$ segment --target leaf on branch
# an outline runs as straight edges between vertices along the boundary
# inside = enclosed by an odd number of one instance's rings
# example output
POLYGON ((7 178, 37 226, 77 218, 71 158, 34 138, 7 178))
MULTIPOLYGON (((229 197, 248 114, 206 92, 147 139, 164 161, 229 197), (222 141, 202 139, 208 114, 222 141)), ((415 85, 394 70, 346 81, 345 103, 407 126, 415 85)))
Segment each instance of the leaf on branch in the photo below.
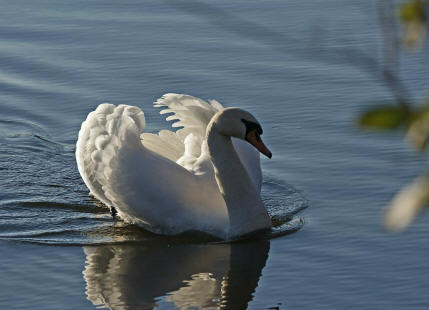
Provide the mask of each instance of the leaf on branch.
POLYGON ((408 125, 412 114, 408 108, 406 107, 395 105, 385 105, 372 108, 363 113, 358 120, 360 125, 365 128, 383 130, 390 130, 399 128, 399 127, 408 125))
POLYGON ((429 1, 425 0, 411 0, 405 2, 400 5, 399 16, 402 22, 402 39, 405 47, 410 50, 414 50, 418 49, 423 46, 424 41, 426 36, 427 22, 427 16, 426 11, 429 1))
POLYGON ((400 6, 400 19, 404 22, 414 22, 416 21, 421 22, 425 22, 426 20, 426 16, 425 7, 428 3, 428 1, 426 0, 413 0, 402 3, 400 6))

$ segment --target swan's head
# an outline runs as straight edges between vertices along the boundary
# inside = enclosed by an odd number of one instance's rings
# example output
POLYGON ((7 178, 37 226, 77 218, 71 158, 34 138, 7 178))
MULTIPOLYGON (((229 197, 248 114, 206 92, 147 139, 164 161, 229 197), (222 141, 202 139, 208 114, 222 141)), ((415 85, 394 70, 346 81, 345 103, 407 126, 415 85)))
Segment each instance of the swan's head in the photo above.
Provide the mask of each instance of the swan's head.
POLYGON ((239 108, 227 108, 217 113, 215 123, 216 130, 222 135, 234 137, 247 141, 251 144, 263 154, 270 158, 272 157, 272 154, 262 141, 261 136, 263 132, 262 128, 260 124, 253 115, 246 111, 239 108))

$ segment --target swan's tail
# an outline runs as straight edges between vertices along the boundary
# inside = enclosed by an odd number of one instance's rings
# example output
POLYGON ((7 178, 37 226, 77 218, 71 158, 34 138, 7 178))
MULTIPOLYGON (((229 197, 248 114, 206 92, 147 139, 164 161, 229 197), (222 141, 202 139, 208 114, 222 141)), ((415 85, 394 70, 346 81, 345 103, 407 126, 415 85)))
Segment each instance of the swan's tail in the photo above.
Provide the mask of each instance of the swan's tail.
POLYGON ((145 118, 143 113, 138 107, 123 105, 116 106, 112 104, 105 103, 98 106, 96 110, 90 113, 82 124, 79 135, 76 147, 76 158, 79 171, 91 194, 108 206, 114 206, 114 199, 109 186, 112 168, 114 168, 118 150, 121 145, 139 142, 139 134, 145 126, 145 118))

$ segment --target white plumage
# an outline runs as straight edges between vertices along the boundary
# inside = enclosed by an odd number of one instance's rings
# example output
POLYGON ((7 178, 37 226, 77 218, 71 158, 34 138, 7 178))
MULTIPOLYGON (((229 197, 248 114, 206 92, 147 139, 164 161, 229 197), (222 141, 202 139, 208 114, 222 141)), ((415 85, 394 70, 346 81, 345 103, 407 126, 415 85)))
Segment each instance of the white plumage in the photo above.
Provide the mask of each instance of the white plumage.
POLYGON ((255 209, 255 215, 264 218, 253 220, 241 229, 231 229, 231 211, 221 185, 222 173, 214 168, 213 157, 220 159, 225 155, 214 153, 219 152, 222 146, 209 148, 207 141, 209 122, 215 129, 216 123, 215 118, 224 119, 229 115, 237 114, 254 120, 250 113, 237 109, 224 109, 221 104, 214 100, 208 102, 188 95, 174 94, 166 94, 155 102, 155 107, 165 107, 160 113, 172 113, 166 120, 177 120, 171 127, 183 127, 176 131, 162 130, 157 134, 141 133, 145 126, 145 118, 143 112, 137 107, 124 105, 100 104, 87 118, 82 124, 76 148, 76 158, 80 174, 92 194, 106 205, 115 207, 120 217, 126 221, 138 224, 151 231, 164 234, 176 234, 190 230, 203 231, 224 239, 234 237, 233 235, 269 226, 266 211, 259 199, 262 178, 259 161, 259 154, 253 146, 243 140, 244 134, 238 133, 239 139, 232 137, 233 148, 232 157, 237 153, 239 159, 228 173, 235 171, 236 182, 247 185, 247 192, 254 193, 242 198, 244 212, 255 209), (245 204, 256 205, 248 208, 245 204))

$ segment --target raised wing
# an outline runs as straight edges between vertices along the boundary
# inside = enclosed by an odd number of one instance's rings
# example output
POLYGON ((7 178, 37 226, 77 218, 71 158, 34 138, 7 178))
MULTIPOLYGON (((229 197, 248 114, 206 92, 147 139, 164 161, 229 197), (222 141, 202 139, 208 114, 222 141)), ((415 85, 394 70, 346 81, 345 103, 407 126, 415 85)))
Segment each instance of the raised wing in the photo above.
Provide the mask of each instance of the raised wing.
POLYGON ((183 127, 175 132, 167 130, 163 130, 156 134, 142 133, 143 144, 145 147, 186 167, 189 168, 189 162, 198 158, 201 154, 201 150, 207 125, 216 112, 223 109, 222 105, 215 100, 211 100, 209 103, 201 99, 192 96, 180 94, 168 93, 159 98, 154 104, 155 107, 166 107, 160 111, 160 114, 173 114, 166 117, 166 121, 178 120, 172 124, 172 127, 183 127))
MULTIPOLYGON (((206 130, 207 126, 211 119, 216 113, 224 108, 220 103, 214 100, 205 101, 199 98, 183 94, 168 93, 164 95, 155 102, 155 107, 166 107, 159 112, 162 114, 171 114, 165 119, 168 121, 177 121, 172 124, 172 127, 183 127, 177 130, 174 137, 176 142, 181 140, 184 148, 177 151, 173 157, 172 152, 167 150, 179 150, 168 142, 167 145, 161 135, 163 131, 159 132, 159 139, 154 134, 150 138, 150 142, 143 140, 143 144, 150 149, 155 150, 165 149, 159 153, 175 161, 193 173, 212 175, 213 170, 205 143, 206 130)), ((259 154, 251 145, 244 141, 233 138, 233 143, 237 152, 256 188, 260 191, 262 180, 262 175, 260 167, 259 154)), ((143 134, 144 140, 147 134, 143 134)))

